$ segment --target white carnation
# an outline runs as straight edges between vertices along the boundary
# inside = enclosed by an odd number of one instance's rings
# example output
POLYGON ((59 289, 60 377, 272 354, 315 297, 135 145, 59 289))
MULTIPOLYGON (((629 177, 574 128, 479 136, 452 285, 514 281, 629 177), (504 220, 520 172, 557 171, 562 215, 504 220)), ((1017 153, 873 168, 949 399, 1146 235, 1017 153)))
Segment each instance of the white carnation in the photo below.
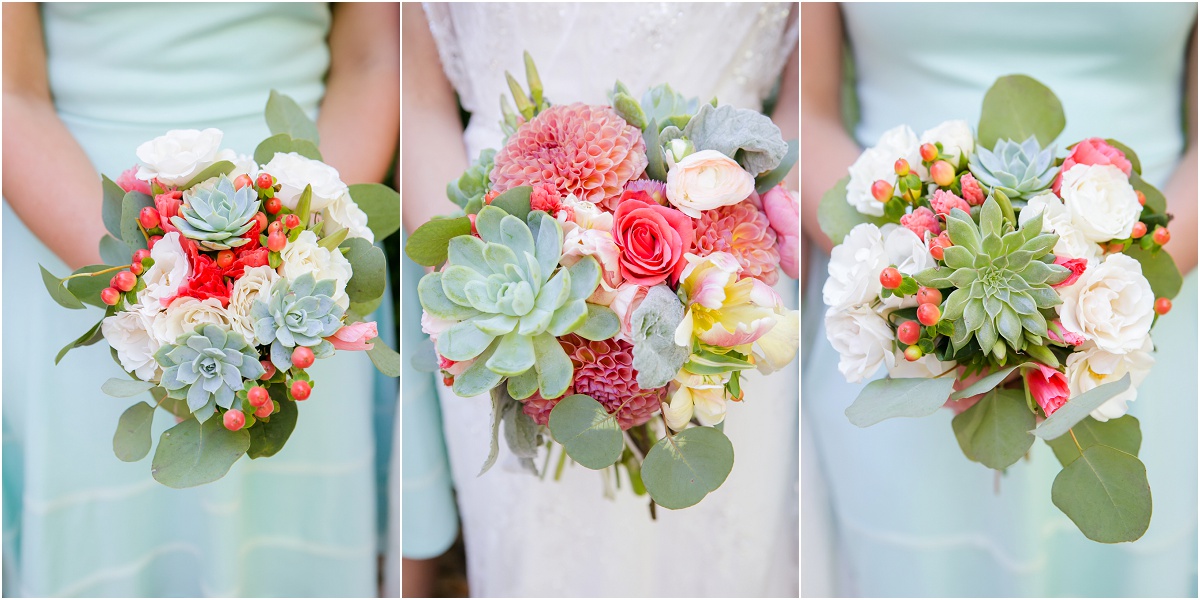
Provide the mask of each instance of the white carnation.
POLYGON ((151 381, 159 375, 159 367, 153 356, 161 346, 161 341, 151 332, 152 322, 148 315, 135 306, 131 310, 119 312, 102 320, 101 331, 106 341, 115 351, 122 367, 142 380, 151 381))
MULTIPOLYGON (((884 263, 894 265, 901 273, 912 276, 921 271, 937 266, 926 245, 916 234, 907 228, 893 224, 887 224, 881 228, 885 256, 884 263)), ((882 300, 883 306, 890 308, 901 308, 917 306, 917 300, 915 296, 902 297, 893 295, 882 300)), ((878 283, 878 271, 875 278, 878 283)))
POLYGON ((182 335, 194 331, 202 325, 213 324, 226 331, 231 331, 231 325, 229 315, 216 297, 203 300, 191 297, 182 297, 175 300, 162 312, 157 314, 152 321, 152 331, 161 344, 175 344, 182 335))
POLYGON ((368 226, 368 216, 353 200, 348 191, 322 211, 323 218, 330 222, 325 225, 324 233, 327 235, 341 229, 348 229, 348 237, 354 237, 366 239, 369 243, 374 243, 374 233, 368 226))
POLYGON ((189 259, 180 242, 180 233, 170 232, 157 242, 150 252, 150 257, 154 260, 154 264, 143 272, 142 279, 146 287, 137 295, 139 303, 143 305, 143 311, 152 314, 161 310, 163 302, 175 296, 180 285, 184 283, 190 274, 189 259))
POLYGON ((1075 165, 1062 175, 1060 193, 1071 216, 1073 225, 1089 240, 1098 243, 1116 239, 1128 238, 1142 211, 1136 193, 1125 174, 1118 167, 1111 165, 1075 165))
POLYGON ((1142 274, 1141 265, 1138 261, 1122 253, 1110 254, 1104 261, 1091 263, 1074 284, 1058 288, 1062 303, 1058 308, 1063 327, 1093 342, 1102 350, 1117 354, 1130 352, 1142 347, 1148 337, 1154 316, 1155 297, 1148 282, 1142 274))
POLYGON ((843 243, 833 248, 829 263, 829 276, 822 289, 824 303, 832 309, 857 305, 874 300, 883 289, 879 279, 880 272, 890 264, 884 251, 884 243, 881 230, 873 224, 866 223, 855 226, 845 237, 843 243))
POLYGON ((897 179, 895 171, 895 162, 901 158, 905 158, 914 172, 924 179, 927 174, 921 163, 918 140, 914 132, 907 126, 902 125, 885 132, 876 145, 864 151, 849 169, 850 179, 847 185, 847 202, 861 213, 872 216, 883 216, 885 205, 874 198, 871 192, 872 185, 878 180, 884 180, 895 186, 897 179))
POLYGON ((344 290, 353 273, 351 265, 340 251, 333 251, 320 247, 316 236, 312 231, 304 230, 294 242, 289 242, 280 253, 282 261, 279 272, 291 282, 305 273, 312 273, 316 280, 330 279, 335 280, 335 292, 332 299, 344 309, 349 307, 349 299, 344 290))
POLYGON ((827 338, 840 356, 838 368, 850 383, 860 382, 870 377, 884 364, 890 359, 894 360, 894 333, 885 318, 866 304, 852 307, 831 308, 826 312, 825 321, 827 338))

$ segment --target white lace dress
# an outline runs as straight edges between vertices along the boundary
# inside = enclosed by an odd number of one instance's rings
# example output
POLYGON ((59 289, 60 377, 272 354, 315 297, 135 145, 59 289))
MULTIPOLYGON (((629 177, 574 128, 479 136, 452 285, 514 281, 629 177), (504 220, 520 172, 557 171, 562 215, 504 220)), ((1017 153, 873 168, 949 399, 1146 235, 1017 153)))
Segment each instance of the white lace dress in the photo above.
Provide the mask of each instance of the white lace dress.
MULTIPOLYGON (((601 474, 569 463, 556 483, 552 474, 543 481, 524 470, 502 444, 499 462, 484 476, 477 476, 490 448, 490 402, 486 397, 460 398, 444 387, 440 390, 445 432, 464 530, 471 594, 481 596, 798 596, 798 524, 797 457, 798 369, 795 364, 768 377, 754 374, 744 384, 746 401, 730 406, 724 431, 735 445, 735 465, 726 483, 696 506, 678 512, 658 508, 656 521, 650 520, 647 497, 637 497, 626 486, 607 499, 601 474)), ((507 92, 504 70, 523 80, 522 52, 528 50, 537 64, 547 97, 553 102, 606 103, 606 93, 618 78, 636 94, 665 81, 684 94, 758 110, 778 79, 789 52, 796 47, 797 31, 787 23, 794 4, 729 3, 725 4, 426 4, 426 11, 446 71, 471 119, 464 136, 470 157, 501 142, 499 98, 507 92)), ((789 306, 796 306, 798 283, 784 277, 777 288, 789 306)))

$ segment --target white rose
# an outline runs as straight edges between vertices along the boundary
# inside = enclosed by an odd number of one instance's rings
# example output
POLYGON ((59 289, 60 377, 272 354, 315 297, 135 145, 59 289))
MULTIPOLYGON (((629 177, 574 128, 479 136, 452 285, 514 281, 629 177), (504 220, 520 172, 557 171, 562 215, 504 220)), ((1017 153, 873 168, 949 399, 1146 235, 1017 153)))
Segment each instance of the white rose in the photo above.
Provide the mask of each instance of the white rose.
POLYGON ((671 157, 667 176, 666 191, 668 202, 692 218, 700 218, 703 211, 738 203, 747 199, 754 190, 754 178, 731 158, 715 150, 703 150, 689 155, 677 163, 671 157))
POLYGON ((106 341, 116 352, 120 364, 126 371, 135 374, 140 380, 149 381, 157 377, 159 373, 158 365, 153 356, 161 346, 161 342, 151 332, 151 319, 143 312, 136 307, 128 311, 121 311, 102 320, 101 331, 106 341))
MULTIPOLYGON (((245 155, 239 155, 231 150, 223 150, 218 154, 217 161, 228 161, 234 163, 234 169, 225 175, 231 181, 244 174, 253 177, 257 176, 258 170, 258 166, 252 157, 245 155)), ((209 178, 197 184, 188 190, 189 193, 194 193, 200 190, 210 190, 214 189, 220 180, 220 176, 209 178)))
POLYGON ((230 151, 221 152, 219 147, 224 133, 218 129, 210 128, 203 130, 172 130, 161 136, 142 144, 137 148, 136 153, 140 163, 136 178, 147 181, 157 178, 162 184, 177 186, 185 184, 206 168, 221 160, 227 160, 231 155, 230 151))
POLYGON ((362 238, 371 243, 375 241, 373 232, 368 226, 368 217, 353 200, 347 190, 334 202, 322 211, 322 218, 329 221, 325 226, 324 233, 327 235, 341 229, 348 229, 348 238, 362 238))
POLYGON ((1127 255, 1119 253, 1110 255, 1102 262, 1092 262, 1075 283, 1057 289, 1063 301, 1058 309, 1063 327, 1092 341, 1102 350, 1113 353, 1125 353, 1141 348, 1149 334, 1153 319, 1155 298, 1148 282, 1142 274, 1140 263, 1127 255))
POLYGON ((349 189, 340 179, 339 171, 324 163, 293 153, 277 153, 262 169, 277 179, 281 188, 275 195, 286 208, 295 209, 306 186, 312 185, 312 194, 310 206, 311 211, 321 211, 339 199, 349 189))
POLYGON ((1053 254, 1069 258, 1085 258, 1090 262, 1101 258, 1101 249, 1099 245, 1088 238, 1074 225, 1072 216, 1058 196, 1049 191, 1029 199, 1027 206, 1019 214, 1019 224, 1023 227, 1040 213, 1043 217, 1043 233, 1056 233, 1059 239, 1053 249, 1053 254))
MULTIPOLYGON (((900 272, 911 276, 923 270, 937 266, 926 245, 916 234, 907 228, 893 224, 886 224, 881 229, 884 251, 884 266, 894 264, 900 272)), ((882 300, 884 306, 890 308, 900 308, 917 306, 916 295, 903 298, 894 295, 882 300)), ((878 272, 874 278, 878 283, 878 272)))
POLYGON ((1142 208, 1128 178, 1118 167, 1111 165, 1076 165, 1063 174, 1060 192, 1075 227, 1092 242, 1107 242, 1113 239, 1128 238, 1141 213, 1142 208))
POLYGON ((894 333, 884 317, 868 306, 862 305, 853 307, 831 308, 826 312, 825 319, 827 338, 840 356, 838 368, 850 383, 860 382, 874 374, 878 368, 890 359, 894 360, 894 333))
POLYGON ((1105 421, 1123 416, 1128 410, 1127 402, 1137 399, 1137 387, 1144 381, 1155 361, 1151 353, 1153 348, 1151 340, 1148 336, 1137 350, 1121 354, 1110 353, 1100 349, 1093 343, 1089 342, 1066 358, 1066 374, 1072 398, 1106 383, 1117 381, 1129 373, 1131 380, 1130 389, 1112 398, 1090 413, 1093 418, 1099 421, 1105 421))
POLYGON ((272 287, 279 279, 279 274, 268 266, 245 268, 242 277, 235 281, 227 310, 232 330, 239 333, 250 343, 257 345, 251 311, 256 299, 261 298, 266 301, 272 287))
POLYGON ((861 304, 877 298, 883 288, 879 279, 880 272, 890 264, 885 253, 883 239, 880 229, 873 224, 865 223, 856 226, 847 234, 841 244, 832 249, 829 264, 829 276, 822 289, 824 303, 831 308, 845 307, 861 304))
POLYGON ((316 280, 330 279, 335 280, 335 292, 332 299, 344 309, 349 307, 349 299, 345 292, 346 285, 353 274, 351 265, 340 251, 333 251, 320 247, 315 234, 311 231, 305 229, 294 242, 289 242, 281 252, 282 263, 279 273, 291 281, 306 273, 312 273, 316 280))
POLYGON ((175 296, 180 285, 184 283, 190 274, 189 260, 186 252, 181 248, 179 232, 170 232, 157 242, 150 252, 150 257, 154 260, 154 264, 145 270, 142 277, 146 287, 138 294, 138 300, 143 306, 143 311, 152 314, 162 309, 162 302, 175 296))
POLYGON ((957 165, 961 157, 970 155, 974 149, 974 136, 968 123, 962 120, 948 120, 922 133, 919 143, 941 143, 943 147, 943 153, 951 164, 957 165))
POLYGON ((229 315, 216 297, 203 300, 191 297, 183 297, 175 300, 153 319, 151 328, 156 338, 163 344, 175 344, 183 334, 194 331, 197 327, 208 324, 214 324, 226 331, 231 331, 231 324, 229 315))
POLYGON ((895 162, 901 158, 905 158, 914 172, 923 179, 927 176, 919 155, 919 142, 914 132, 907 126, 902 125, 885 132, 876 145, 865 150, 849 168, 850 179, 847 185, 847 202, 861 213, 872 216, 883 216, 885 205, 874 198, 871 192, 872 185, 878 180, 884 180, 895 186, 897 181, 895 170, 895 162))
POLYGON ((899 378, 933 378, 944 374, 957 364, 953 361, 941 361, 933 354, 926 354, 916 361, 910 362, 905 358, 902 349, 897 348, 890 357, 885 358, 885 363, 890 377, 899 378))

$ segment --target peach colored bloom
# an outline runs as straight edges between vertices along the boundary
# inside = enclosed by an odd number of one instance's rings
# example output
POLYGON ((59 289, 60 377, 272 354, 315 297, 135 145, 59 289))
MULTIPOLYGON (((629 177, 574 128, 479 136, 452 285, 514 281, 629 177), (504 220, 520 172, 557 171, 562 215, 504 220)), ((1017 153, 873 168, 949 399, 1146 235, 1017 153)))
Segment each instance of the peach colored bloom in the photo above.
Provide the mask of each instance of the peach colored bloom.
POLYGON ((935 213, 939 215, 948 215, 953 208, 958 208, 968 213, 970 212, 970 203, 952 193, 944 190, 938 189, 934 193, 930 200, 932 206, 935 213))
POLYGON ((978 206, 983 204, 986 198, 981 186, 971 173, 967 172, 962 175, 960 179, 960 185, 963 199, 967 201, 970 206, 978 206))
POLYGON ((937 216, 929 209, 925 207, 918 207, 912 213, 901 216, 901 224, 905 227, 912 231, 923 241, 926 240, 925 233, 928 232, 934 237, 938 236, 941 232, 941 228, 937 216))
POLYGON ((341 327, 333 336, 324 338, 333 345, 335 349, 351 351, 360 350, 369 350, 373 348, 373 344, 367 342, 379 336, 376 322, 360 322, 341 327))
POLYGON ((799 266, 799 247, 800 235, 798 198, 781 184, 768 191, 761 200, 771 227, 775 232, 778 239, 779 266, 788 276, 794 279, 798 278, 799 266))
POLYGON ((733 255, 742 267, 741 277, 756 277, 771 286, 778 281, 777 267, 780 261, 780 253, 777 234, 771 226, 767 214, 758 210, 749 200, 736 204, 705 211, 697 222, 692 250, 695 254, 706 256, 715 252, 727 252, 733 255))

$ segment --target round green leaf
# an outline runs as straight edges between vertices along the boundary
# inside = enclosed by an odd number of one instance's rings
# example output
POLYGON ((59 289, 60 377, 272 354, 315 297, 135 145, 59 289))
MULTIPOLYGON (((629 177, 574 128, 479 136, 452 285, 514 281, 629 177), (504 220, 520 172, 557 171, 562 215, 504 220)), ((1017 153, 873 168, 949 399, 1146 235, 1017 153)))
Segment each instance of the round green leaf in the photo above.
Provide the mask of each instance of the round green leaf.
POLYGON ((694 427, 685 430, 672 437, 668 436, 658 441, 647 454, 641 466, 641 477, 646 489, 657 504, 669 509, 681 509, 697 504, 709 493, 721 487, 733 467, 734 453, 732 444, 720 430, 712 427, 694 427))
POLYGON ((865 387, 845 413, 850 422, 859 427, 866 427, 889 418, 902 417, 923 417, 931 415, 943 406, 952 390, 954 376, 935 378, 886 378, 873 381, 865 387))
POLYGON ((43 283, 51 297, 60 305, 69 309, 81 309, 85 308, 84 304, 77 298, 64 286, 63 281, 55 276, 39 264, 43 283))
POLYGON ((250 440, 247 455, 252 459, 272 456, 281 450, 294 430, 298 416, 297 402, 287 399, 286 387, 278 385, 272 385, 267 387, 271 395, 272 399, 279 402, 280 410, 266 419, 260 419, 253 427, 249 428, 250 440))
POLYGON ((1066 434, 1068 430, 1084 419, 1094 410, 1115 396, 1128 390, 1131 384, 1130 375, 1126 374, 1121 379, 1103 384, 1071 399, 1030 432, 1043 440, 1050 440, 1066 434))
POLYGON ((600 469, 610 466, 619 459, 624 448, 624 440, 615 418, 607 412, 600 403, 586 395, 576 394, 563 399, 552 410, 549 420, 550 431, 556 441, 563 445, 568 455, 578 463, 590 469, 600 469))
POLYGON ((1174 298, 1179 292, 1183 283, 1183 278, 1172 257, 1166 251, 1160 250, 1156 252, 1143 250, 1135 244, 1125 251, 1126 254, 1135 259, 1141 264, 1143 276, 1147 279, 1156 297, 1174 298))
MULTIPOLYGON (((108 305, 104 304, 100 297, 101 291, 109 286, 112 274, 76 277, 66 280, 66 286, 70 293, 84 303, 101 308, 107 309, 108 305)), ((88 265, 77 270, 72 274, 91 273, 112 268, 108 265, 88 265)))
POLYGON ((155 386, 154 382, 117 378, 109 378, 101 387, 101 391, 107 395, 114 397, 121 398, 131 397, 146 392, 155 386))
POLYGON ((322 160, 322 156, 317 146, 308 140, 296 139, 287 134, 278 134, 266 139, 257 146, 254 152, 254 159, 259 165, 264 165, 270 162, 276 153, 286 153, 295 152, 300 155, 313 160, 322 160))
POLYGON ((319 144, 319 136, 316 124, 292 98, 275 90, 271 90, 265 110, 265 120, 271 134, 286 134, 296 139, 309 141, 314 144, 319 144))
POLYGON ((113 449, 117 458, 125 462, 135 462, 140 460, 148 454, 152 443, 151 428, 155 408, 144 402, 138 402, 127 409, 119 419, 117 428, 113 438, 113 449))
POLYGON ((1061 103, 1051 89, 1027 75, 1009 75, 998 79, 985 95, 978 128, 978 145, 991 150, 999 139, 1009 139, 1020 143, 1032 135, 1036 136, 1041 146, 1046 147, 1055 140, 1065 127, 1066 119, 1061 103))
POLYGON ((846 201, 846 187, 849 181, 849 175, 838 181, 836 185, 822 196, 818 209, 818 222, 822 230, 835 245, 840 244, 852 228, 863 223, 885 224, 886 220, 882 217, 874 217, 863 214, 846 201))
POLYGON ((1026 454, 1036 438, 1028 432, 1035 423, 1035 416, 1026 405, 1023 392, 1004 391, 992 391, 970 408, 952 419, 952 427, 961 448, 968 459, 981 463, 990 468, 999 470, 1009 467, 1026 454))
POLYGON ((1055 479, 1052 488, 1052 500, 1078 527, 1085 536, 1097 542, 1111 543, 1139 540, 1149 526, 1152 510, 1152 499, 1145 468, 1139 459, 1128 453, 1107 446, 1097 445, 1085 449, 1081 457, 1067 465, 1055 479))
POLYGON ((387 264, 385 255, 382 250, 362 238, 349 238, 339 247, 346 249, 345 257, 351 264, 353 274, 346 286, 346 292, 352 302, 367 302, 380 297, 384 294, 387 264))
POLYGON ((110 264, 122 264, 126 261, 131 261, 132 251, 127 244, 112 235, 106 234, 101 239, 99 243, 99 253, 103 262, 110 264))
POLYGON ((530 198, 532 190, 532 186, 520 186, 508 190, 502 193, 492 200, 490 205, 502 209, 509 214, 523 221, 525 221, 530 211, 530 198))
POLYGON ((371 361, 382 374, 389 377, 399 377, 400 373, 401 363, 400 354, 394 350, 380 339, 377 338, 372 341, 372 348, 366 351, 371 361))
POLYGON ((122 188, 106 176, 102 176, 103 201, 102 206, 102 220, 108 232, 117 239, 121 236, 121 222, 122 204, 125 192, 122 188))
POLYGON ((471 234, 471 221, 467 216, 450 219, 434 219, 418 227, 408 238, 405 248, 405 253, 417 264, 428 267, 437 267, 447 260, 449 241, 454 237, 471 234))
POLYGON ((128 246, 134 250, 147 248, 147 239, 139 228, 139 214, 144 207, 154 207, 153 200, 149 195, 134 191, 130 191, 125 195, 122 202, 121 231, 121 238, 128 246))
POLYGON ((250 433, 244 429, 234 432, 225 428, 220 418, 210 418, 203 425, 193 418, 187 418, 162 434, 153 458, 151 471, 154 479, 167 486, 178 489, 197 486, 221 479, 233 464, 248 450, 250 443, 250 433))
POLYGON ((1071 429, 1075 436, 1066 435, 1046 441, 1064 467, 1081 456, 1080 446, 1084 449, 1096 445, 1112 447, 1135 456, 1139 453, 1142 437, 1138 420, 1130 414, 1119 418, 1101 422, 1089 417, 1078 423, 1071 429))
POLYGON ((357 184, 349 186, 350 196, 358 206, 368 217, 368 226, 374 234, 376 241, 382 240, 398 230, 401 224, 400 209, 400 194, 384 184, 371 183, 373 184, 357 184))

